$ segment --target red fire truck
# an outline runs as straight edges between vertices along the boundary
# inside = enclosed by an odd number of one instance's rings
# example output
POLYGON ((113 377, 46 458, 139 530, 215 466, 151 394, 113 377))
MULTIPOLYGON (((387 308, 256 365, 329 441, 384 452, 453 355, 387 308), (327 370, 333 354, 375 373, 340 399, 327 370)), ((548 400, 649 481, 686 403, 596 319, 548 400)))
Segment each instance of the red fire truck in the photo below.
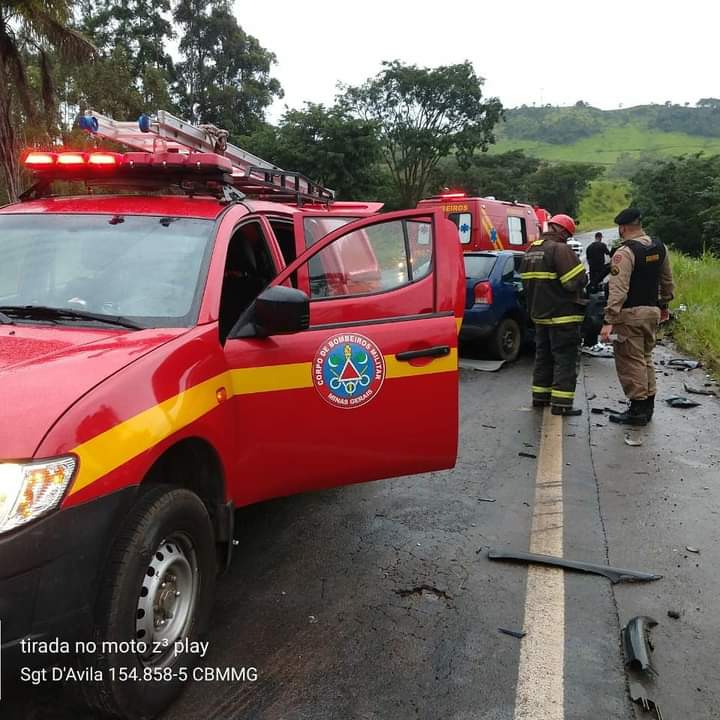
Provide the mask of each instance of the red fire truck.
POLYGON ((548 213, 543 209, 524 204, 497 200, 493 198, 468 197, 464 192, 448 191, 418 202, 418 208, 441 208, 444 214, 456 225, 460 243, 464 252, 472 252, 482 250, 526 250, 531 242, 537 240, 541 232, 548 213))
POLYGON ((379 204, 334 201, 330 191, 223 142, 223 135, 161 113, 134 126, 92 114, 82 119, 87 130, 134 148, 134 152, 30 152, 24 159, 37 181, 19 202, 0 209, 0 374, 4 419, 0 442, 0 613, 4 668, 29 640, 40 653, 58 648, 50 642, 87 641, 75 662, 88 671, 82 690, 96 713, 129 718, 153 718, 176 696, 197 656, 190 651, 209 623, 216 571, 227 564, 232 546, 234 508, 277 496, 452 467, 456 460, 458 415, 457 334, 463 315, 463 271, 455 229, 439 206, 378 215, 379 204), (53 194, 59 180, 64 188, 81 185, 82 194, 53 194))

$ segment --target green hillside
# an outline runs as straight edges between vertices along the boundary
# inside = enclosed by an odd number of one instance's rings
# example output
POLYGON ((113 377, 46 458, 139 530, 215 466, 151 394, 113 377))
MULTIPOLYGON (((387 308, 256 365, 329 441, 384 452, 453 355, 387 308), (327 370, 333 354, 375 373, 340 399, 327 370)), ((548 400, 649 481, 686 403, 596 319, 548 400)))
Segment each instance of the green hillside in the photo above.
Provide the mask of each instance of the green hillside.
POLYGON ((506 110, 505 120, 496 127, 497 141, 488 152, 493 155, 520 149, 530 156, 551 162, 579 162, 596 164, 605 167, 605 176, 593 182, 580 204, 579 215, 582 232, 610 226, 615 215, 630 199, 631 189, 629 179, 649 161, 672 156, 690 155, 702 152, 708 155, 720 154, 720 100, 706 97, 694 107, 671 105, 650 105, 607 111, 597 109, 580 102, 571 107, 524 107, 506 110))
POLYGON ((527 154, 547 160, 560 162, 564 161, 589 162, 612 167, 636 158, 691 154, 703 151, 709 154, 720 154, 720 138, 711 138, 691 135, 679 132, 665 132, 647 128, 637 124, 629 124, 622 127, 611 127, 595 134, 568 144, 556 144, 534 140, 513 139, 501 136, 496 144, 491 146, 490 153, 500 153, 523 148, 527 154))
POLYGON ((572 107, 514 108, 506 111, 506 121, 497 127, 498 142, 489 150, 494 154, 522 148, 527 154, 551 161, 562 162, 569 161, 598 163, 607 167, 610 175, 629 175, 638 159, 705 152, 709 154, 720 153, 720 101, 706 98, 699 107, 690 107, 667 105, 652 105, 618 110, 604 111, 582 105, 572 107))

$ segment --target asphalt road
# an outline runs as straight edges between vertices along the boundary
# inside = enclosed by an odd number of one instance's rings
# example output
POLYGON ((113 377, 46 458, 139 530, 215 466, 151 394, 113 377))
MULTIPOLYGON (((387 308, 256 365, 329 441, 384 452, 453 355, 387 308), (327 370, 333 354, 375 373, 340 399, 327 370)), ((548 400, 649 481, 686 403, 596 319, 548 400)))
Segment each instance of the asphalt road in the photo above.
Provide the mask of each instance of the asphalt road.
MULTIPOLYGON (((589 408, 617 407, 622 397, 610 360, 584 357, 577 393, 584 416, 562 420, 529 408, 529 357, 496 373, 461 370, 461 441, 457 467, 450 471, 374 483, 274 501, 242 510, 238 516, 238 546, 231 570, 219 582, 206 667, 257 667, 257 682, 194 682, 161 720, 341 720, 556 720, 632 720, 636 712, 628 697, 619 628, 635 615, 650 615, 660 623, 653 632, 658 677, 647 686, 667 720, 720 719, 720 543, 720 451, 717 432, 720 400, 699 396, 701 407, 688 410, 669 409, 662 398, 684 393, 683 381, 701 387, 708 381, 703 371, 679 372, 660 364, 672 354, 659 348, 659 405, 652 426, 631 433, 643 446, 627 446, 625 430, 589 408), (661 573, 657 583, 611 585, 606 578, 488 560, 488 548, 525 550, 553 547, 566 557, 661 573), (527 632, 522 640, 498 632, 498 627, 527 632)), ((66 709, 62 697, 37 693, 28 700, 0 703, 0 717, 28 720, 83 720, 87 717, 66 709)))

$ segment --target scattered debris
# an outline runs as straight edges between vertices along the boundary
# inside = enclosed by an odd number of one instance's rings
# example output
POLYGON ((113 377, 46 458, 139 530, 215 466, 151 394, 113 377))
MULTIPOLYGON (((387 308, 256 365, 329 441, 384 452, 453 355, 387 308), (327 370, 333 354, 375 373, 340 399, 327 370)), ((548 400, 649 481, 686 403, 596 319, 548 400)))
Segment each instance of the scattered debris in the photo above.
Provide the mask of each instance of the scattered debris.
POLYGON ((629 434, 626 434, 624 440, 626 445, 633 447, 638 447, 644 445, 642 440, 633 439, 629 434))
POLYGON ((630 682, 629 686, 631 699, 635 704, 639 705, 641 709, 647 712, 651 712, 654 711, 657 720, 663 720, 663 717, 659 707, 655 701, 649 698, 644 687, 640 683, 630 682))
POLYGON ((680 619, 680 614, 678 611, 674 610, 668 610, 667 614, 669 618, 676 619, 680 619))
POLYGON ((695 388, 690 386, 686 383, 684 383, 684 388, 686 392, 693 394, 705 395, 710 396, 716 396, 716 392, 712 389, 699 388, 695 388))
POLYGON ((603 414, 605 411, 605 409, 603 408, 591 408, 591 413, 596 414, 603 414))
POLYGON ((310 615, 308 619, 310 624, 316 624, 318 621, 316 616, 312 615, 310 615))
POLYGON ((502 633, 516 638, 521 639, 527 635, 526 631, 516 631, 500 627, 499 626, 498 631, 502 633))
POLYGON ((700 406, 700 403, 689 399, 682 396, 674 396, 666 399, 666 403, 670 406, 674 408, 691 408, 695 407, 700 406))
POLYGON ((495 372, 502 368, 505 362, 502 360, 477 360, 466 358, 461 358, 458 364, 461 369, 470 369, 478 371, 495 372))
POLYGON ((479 497, 478 500, 478 502, 485 502, 492 503, 496 502, 496 499, 494 498, 479 497))
POLYGON ((692 370, 701 367, 700 361, 689 359, 679 358, 675 358, 667 361, 667 366, 675 369, 688 370, 692 370))
POLYGON ((537 455, 532 453, 522 452, 522 451, 518 453, 518 456, 528 458, 534 459, 537 458, 537 455))
POLYGON ((497 427, 493 425, 485 424, 481 424, 481 427, 491 429, 497 429, 497 427))
POLYGON ((608 358, 613 358, 614 356, 612 345, 608 344, 599 343, 591 347, 582 347, 581 352, 593 357, 608 358))
POLYGON ((553 566, 589 573, 602 575, 608 578, 613 583, 639 581, 643 582, 659 580, 663 577, 660 575, 612 567, 608 565, 603 565, 565 559, 553 556, 523 552, 507 552, 490 549, 487 557, 492 560, 510 560, 535 563, 553 566))
POLYGON ((689 546, 686 546, 686 550, 689 552, 697 554, 701 553, 699 552, 701 551, 697 548, 689 546))
POLYGON ((621 632, 623 647, 626 659, 626 667, 634 668, 646 673, 647 671, 657 676, 657 672, 652 665, 650 657, 653 647, 649 637, 650 630, 658 625, 657 621, 647 616, 636 616, 630 620, 621 632))
POLYGON ((586 400, 591 401, 597 398, 597 394, 593 393, 586 398, 588 399, 586 400))

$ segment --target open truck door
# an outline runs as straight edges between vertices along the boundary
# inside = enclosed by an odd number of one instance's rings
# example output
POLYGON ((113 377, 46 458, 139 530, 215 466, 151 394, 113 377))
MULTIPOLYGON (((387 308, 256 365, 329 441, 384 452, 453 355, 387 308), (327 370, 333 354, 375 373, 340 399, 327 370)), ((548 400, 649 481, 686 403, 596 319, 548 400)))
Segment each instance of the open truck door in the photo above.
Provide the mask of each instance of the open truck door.
POLYGON ((238 411, 237 433, 248 453, 247 466, 254 470, 245 490, 249 501, 307 490, 449 468, 456 462, 458 430, 458 379, 457 326, 462 316, 461 259, 454 227, 439 210, 418 209, 372 216, 348 223, 323 236, 279 275, 232 332, 225 346, 235 394, 243 395, 238 411), (276 318, 287 315, 289 326, 263 330, 261 316, 276 318), (369 289, 351 278, 359 271, 358 257, 367 263, 369 289), (285 280, 295 274, 298 288, 286 287, 285 280))

